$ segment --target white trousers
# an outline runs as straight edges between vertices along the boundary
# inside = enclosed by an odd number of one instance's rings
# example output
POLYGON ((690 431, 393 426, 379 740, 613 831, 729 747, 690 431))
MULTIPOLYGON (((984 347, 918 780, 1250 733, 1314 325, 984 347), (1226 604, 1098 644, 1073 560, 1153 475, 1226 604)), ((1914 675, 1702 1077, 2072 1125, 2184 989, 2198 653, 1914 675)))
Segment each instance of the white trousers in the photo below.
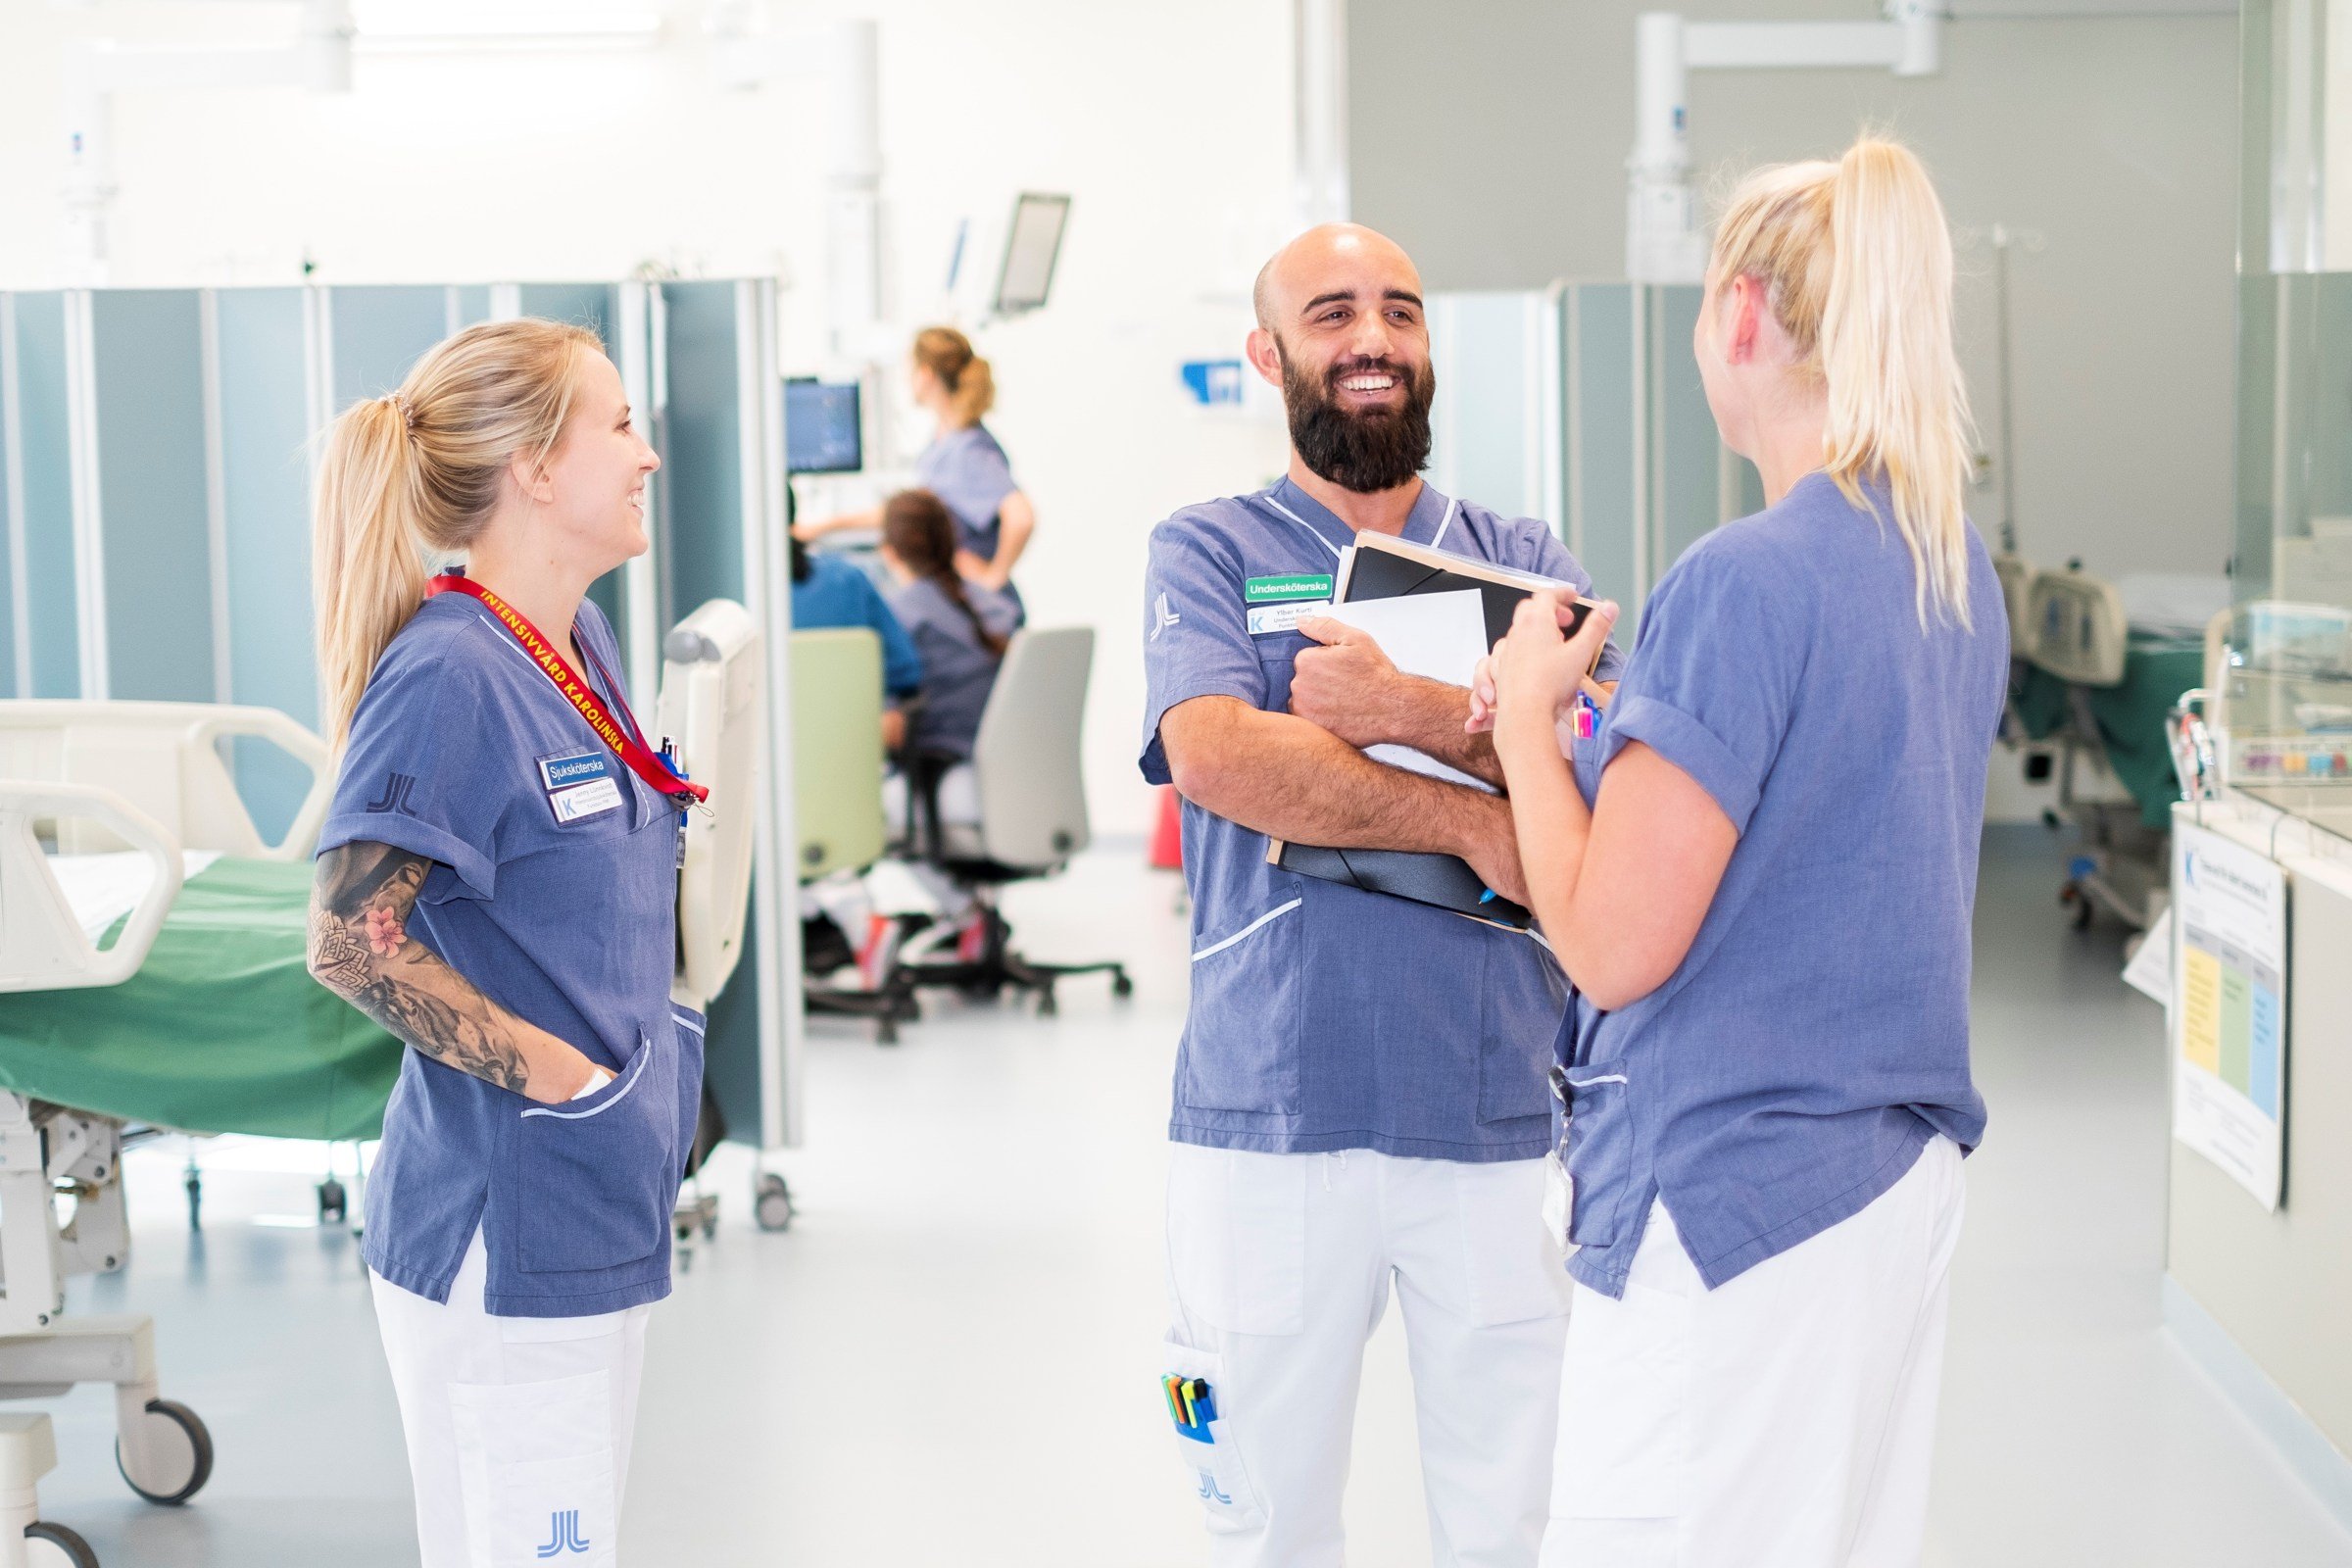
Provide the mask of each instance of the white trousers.
POLYGON ((648 1305, 579 1318, 494 1317, 482 1309, 487 1255, 477 1231, 445 1306, 371 1275, 372 1298, 402 1416, 415 1493, 422 1568, 612 1568, 641 1377, 648 1305))
POLYGON ((1188 1485, 1201 1496, 1218 1568, 1334 1568, 1343 1562, 1342 1505, 1364 1348, 1394 1289, 1404 1316, 1435 1560, 1441 1568, 1531 1568, 1543 1531, 1569 1286, 1557 1251, 1541 1233, 1542 1160, 1472 1164, 1373 1153, 1274 1154, 1173 1146, 1167 1219, 1172 1325, 1162 1373, 1208 1384, 1215 1417, 1203 1441, 1174 1436, 1188 1485))
POLYGON ((1903 1178, 1861 1212, 1709 1292, 1701 1283, 1662 1203, 1653 1206, 1621 1301, 1578 1286, 1565 1361, 1551 1514, 1541 1562, 1548 1568, 1903 1568, 1921 1557, 1947 1311, 1949 1271, 1964 1209, 1960 1151, 1938 1136, 1903 1178))

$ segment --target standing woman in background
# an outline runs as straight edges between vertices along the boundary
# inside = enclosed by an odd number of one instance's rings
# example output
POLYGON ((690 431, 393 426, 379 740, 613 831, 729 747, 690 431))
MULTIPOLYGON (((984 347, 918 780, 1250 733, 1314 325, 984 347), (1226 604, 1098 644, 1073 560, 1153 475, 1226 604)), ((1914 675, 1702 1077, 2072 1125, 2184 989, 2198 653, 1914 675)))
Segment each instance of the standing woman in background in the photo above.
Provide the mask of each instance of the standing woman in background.
MULTIPOLYGON (((956 521, 957 536, 956 567, 964 576, 998 592, 1010 592, 1011 571, 1032 539, 1037 517, 1029 498, 1014 482, 1005 451, 981 421, 994 405, 995 385, 989 362, 977 356, 966 335, 953 327, 935 326, 922 329, 914 339, 910 371, 911 395, 938 421, 934 438, 915 462, 914 485, 940 498, 956 521)), ((880 508, 802 525, 797 532, 806 541, 839 529, 880 527, 880 508)))
POLYGON ((332 426, 319 476, 314 531, 322 707, 341 764, 318 858, 309 962, 315 976, 408 1044, 367 1191, 364 1253, 407 1440, 424 1568, 496 1568, 556 1556, 593 1568, 613 1564, 650 1303, 669 1294, 671 1211, 700 1104, 702 1017, 671 1003, 679 809, 700 795, 650 751, 630 714, 612 627, 584 595, 591 582, 646 549, 643 485, 660 461, 636 432, 618 375, 587 331, 529 318, 468 328, 427 353, 396 393, 353 406, 332 426), (465 558, 466 576, 425 577, 426 555, 465 558))
POLYGON ((1921 1553, 1952 1259, 1963 1213, 1961 1159, 1986 1122, 1968 1065, 1971 920, 1988 757, 2002 706, 2008 644, 2001 595, 1986 551, 1961 510, 1972 443, 1952 340, 1952 249, 1942 210, 1922 167, 1903 147, 1864 138, 1839 160, 1758 171, 1734 195, 1716 237, 1693 345, 1722 439, 1761 469, 1768 508, 1697 541, 1660 581, 1598 736, 1564 759, 1557 729, 1614 612, 1563 641, 1556 596, 1531 601, 1491 662, 1494 728, 1533 905, 1574 989, 1554 1075, 1565 1103, 1564 1167, 1546 1222, 1565 1225, 1575 1280, 1545 1563, 1590 1568, 1821 1568, 1913 1564, 1921 1553))

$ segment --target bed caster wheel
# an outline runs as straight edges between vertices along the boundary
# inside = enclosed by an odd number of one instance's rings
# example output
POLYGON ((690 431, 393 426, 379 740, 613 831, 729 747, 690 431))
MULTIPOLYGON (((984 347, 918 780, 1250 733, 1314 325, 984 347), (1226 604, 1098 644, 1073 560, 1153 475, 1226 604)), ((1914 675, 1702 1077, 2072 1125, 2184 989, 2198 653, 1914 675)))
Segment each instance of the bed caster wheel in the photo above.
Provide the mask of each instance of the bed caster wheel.
POLYGON ((24 1528, 26 1568, 100 1568, 98 1555, 77 1533, 64 1526, 45 1522, 36 1522, 24 1528))
POLYGON ((2080 931, 2088 929, 2096 912, 2090 899, 2077 884, 2070 882, 2061 887, 2059 903, 2071 911, 2071 922, 2074 929, 2080 931))
POLYGON ((118 1467, 130 1489, 145 1500, 161 1505, 179 1505, 195 1494, 208 1481, 214 1464, 214 1448, 208 1430, 193 1410, 175 1401, 160 1398, 149 1400, 145 1407, 146 1446, 156 1473, 142 1478, 133 1476, 123 1461, 121 1441, 117 1445, 118 1467))
POLYGON ((900 1043, 897 1019, 886 1013, 876 1017, 875 1034, 875 1044, 882 1046, 895 1046, 900 1043))
POLYGON ((348 1198, 345 1186, 331 1176, 318 1184, 317 1193, 320 1225, 343 1223, 348 1219, 348 1198))
POLYGON ((202 1179, 196 1171, 190 1169, 183 1182, 187 1202, 189 1228, 191 1232, 201 1232, 202 1179))
POLYGON ((1124 970, 1114 970, 1112 977, 1112 993, 1114 997, 1123 1000, 1132 997, 1134 990, 1133 982, 1124 970))
POLYGON ((1041 990, 1038 1001, 1037 1012, 1039 1017, 1048 1017, 1056 1016, 1058 1011, 1057 999, 1053 989, 1041 990))
POLYGON ((755 1221, 761 1231, 779 1233, 789 1230, 795 1216, 795 1207, 786 1180, 779 1175, 768 1173, 760 1176, 755 1186, 754 1209, 755 1221))

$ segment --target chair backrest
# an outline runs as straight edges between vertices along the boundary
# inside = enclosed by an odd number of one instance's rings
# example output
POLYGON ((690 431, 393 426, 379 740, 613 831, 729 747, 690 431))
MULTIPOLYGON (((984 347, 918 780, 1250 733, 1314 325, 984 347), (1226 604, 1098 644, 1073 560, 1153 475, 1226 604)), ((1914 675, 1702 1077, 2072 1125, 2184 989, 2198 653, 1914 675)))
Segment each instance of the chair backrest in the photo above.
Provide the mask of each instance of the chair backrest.
POLYGON ((713 599, 671 629, 663 644, 663 672, 658 707, 658 728, 677 745, 679 763, 690 778, 710 788, 710 810, 689 812, 678 889, 679 987, 703 1006, 721 990, 740 959, 746 928, 763 756, 763 661, 761 636, 752 616, 737 603, 713 599))
POLYGON ((2024 651, 2029 662, 2066 681, 2087 686, 2114 686, 2123 679, 2129 637, 2128 615, 2116 586, 2072 569, 2035 572, 2030 587, 2024 651))
MULTIPOLYGON (((185 703, 55 700, 0 700, 0 776, 18 781, 97 786, 160 825, 187 850, 278 860, 306 859, 314 849, 333 786, 332 756, 323 742, 285 713, 266 708, 185 703), (229 772, 222 742, 242 735, 265 738, 302 762, 313 773, 311 789, 284 837, 274 846, 263 841, 229 772)), ((125 849, 126 840, 96 816, 58 821, 57 842, 60 853, 95 853, 125 849)))
POLYGON ((972 758, 980 801, 982 842, 989 858, 1007 867, 1044 870, 1059 866, 1091 841, 1081 753, 1084 711, 1095 635, 1091 627, 1022 629, 1011 640, 983 713, 972 758))
POLYGON ((861 869, 880 858, 889 835, 882 796, 883 762, 881 732, 883 661, 880 640, 869 627, 796 630, 790 639, 793 731, 794 809, 798 841, 796 867, 800 880, 810 881, 840 869, 861 869))

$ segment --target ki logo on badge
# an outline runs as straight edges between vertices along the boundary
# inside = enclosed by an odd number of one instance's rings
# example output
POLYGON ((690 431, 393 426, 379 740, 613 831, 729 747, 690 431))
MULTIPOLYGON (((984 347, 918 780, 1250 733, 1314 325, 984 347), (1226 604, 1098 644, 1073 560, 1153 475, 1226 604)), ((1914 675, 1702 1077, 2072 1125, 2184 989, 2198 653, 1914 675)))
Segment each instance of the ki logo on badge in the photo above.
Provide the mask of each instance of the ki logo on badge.
POLYGON ((1218 1487, 1212 1473, 1206 1470, 1200 1470, 1198 1494, 1202 1499, 1228 1505, 1232 1504, 1232 1498, 1218 1487))
POLYGON ((556 1511, 551 1514, 551 1540, 537 1547, 537 1555, 541 1560, 568 1553, 585 1553, 591 1544, 579 1535, 579 1510, 556 1511))

